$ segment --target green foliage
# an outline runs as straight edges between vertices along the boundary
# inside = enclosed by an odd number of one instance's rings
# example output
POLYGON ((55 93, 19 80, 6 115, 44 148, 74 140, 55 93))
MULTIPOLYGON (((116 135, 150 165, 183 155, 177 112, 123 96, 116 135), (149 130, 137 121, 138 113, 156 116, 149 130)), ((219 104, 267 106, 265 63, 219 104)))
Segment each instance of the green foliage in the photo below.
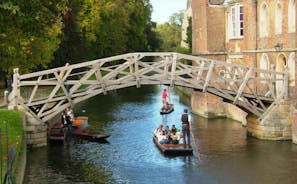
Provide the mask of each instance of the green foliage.
POLYGON ((168 22, 162 24, 158 24, 156 29, 157 33, 160 37, 161 41, 161 45, 160 50, 163 51, 168 52, 172 51, 176 52, 179 50, 181 50, 180 46, 181 44, 181 32, 182 28, 181 27, 183 15, 182 11, 180 11, 171 15, 168 22))
POLYGON ((188 20, 189 24, 187 28, 187 33, 186 31, 187 39, 185 41, 188 45, 189 46, 189 50, 192 51, 192 17, 189 17, 188 20))
POLYGON ((158 36, 155 31, 156 24, 151 21, 152 6, 148 0, 139 1, 131 0, 49 0, 47 1, 7 0, 4 2, 0 2, 0 63, 0 74, 7 77, 11 74, 14 68, 18 67, 21 73, 25 73, 49 67, 63 66, 66 62, 75 63, 129 52, 148 51, 156 51, 160 45, 160 41, 158 36))
POLYGON ((59 49, 55 54, 55 60, 51 66, 61 66, 68 62, 73 63, 121 54, 129 52, 148 51, 156 51, 160 45, 160 41, 157 36, 154 29, 156 25, 151 20, 152 7, 148 0, 142 1, 128 0, 124 1, 120 0, 108 0, 92 1, 74 0, 68 3, 69 10, 63 20, 65 26, 63 30, 64 34, 63 40, 59 49))
POLYGON ((175 48, 181 45, 181 26, 177 24, 163 23, 165 24, 158 24, 157 27, 157 31, 161 38, 162 42, 161 47, 161 51, 175 51, 174 47, 175 48))
POLYGON ((173 13, 169 18, 169 23, 171 24, 175 24, 181 26, 182 24, 184 14, 182 10, 181 11, 173 13))
POLYGON ((53 52, 58 48, 60 41, 59 36, 61 33, 61 18, 66 9, 66 4, 67 0, 32 1, 22 0, 14 1, 16 0, 9 0, 0 3, 0 55, 1 53, 0 62, 0 70, 4 72, 6 75, 11 74, 14 68, 18 67, 21 72, 28 72, 41 67, 46 67, 49 62, 53 59, 53 52))
MULTIPOLYGON (((17 153, 19 153, 22 147, 23 142, 23 123, 22 118, 23 116, 21 112, 17 111, 0 109, 0 125, 2 137, 1 136, 2 146, 4 146, 0 149, 2 149, 2 170, 6 172, 6 167, 8 151, 10 151, 6 149, 6 146, 10 149, 12 145, 16 148, 17 153), (6 141, 6 134, 4 134, 4 131, 6 131, 6 127, 7 125, 8 135, 8 146, 7 146, 6 141)), ((14 161, 13 170, 15 170, 18 164, 14 161)), ((5 172, 3 172, 2 178, 4 178, 4 176, 5 172)))

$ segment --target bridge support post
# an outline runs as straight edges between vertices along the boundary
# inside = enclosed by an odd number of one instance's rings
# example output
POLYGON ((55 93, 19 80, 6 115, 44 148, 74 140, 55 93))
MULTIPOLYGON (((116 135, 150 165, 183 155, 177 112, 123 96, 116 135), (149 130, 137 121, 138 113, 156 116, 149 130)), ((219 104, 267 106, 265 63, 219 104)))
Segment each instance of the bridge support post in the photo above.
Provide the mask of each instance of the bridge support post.
POLYGON ((28 145, 34 147, 39 147, 46 146, 47 144, 47 125, 44 123, 39 121, 31 115, 28 113, 26 113, 26 119, 25 132, 25 136, 27 144, 28 145))
POLYGON ((254 120, 248 121, 247 128, 247 134, 257 138, 267 140, 291 140, 292 138, 292 126, 291 109, 291 105, 290 101, 286 100, 281 100, 278 102, 276 102, 275 106, 272 108, 267 113, 263 119, 254 120))
POLYGON ((224 110, 222 98, 216 96, 208 93, 194 91, 192 94, 191 100, 191 104, 192 112, 206 118, 222 118, 226 117, 224 110))
POLYGON ((208 118, 228 118, 241 122, 244 127, 247 123, 246 119, 247 113, 238 107, 230 103, 225 102, 224 103, 222 98, 216 96, 209 93, 206 93, 194 91, 192 94, 191 99, 191 104, 192 112, 201 116, 208 118))
POLYGON ((24 123, 25 121, 24 128, 24 136, 26 140, 27 145, 33 147, 39 147, 46 146, 47 144, 47 125, 43 122, 37 119, 29 113, 26 109, 19 105, 18 108, 18 110, 24 112, 25 116, 24 117, 24 123))

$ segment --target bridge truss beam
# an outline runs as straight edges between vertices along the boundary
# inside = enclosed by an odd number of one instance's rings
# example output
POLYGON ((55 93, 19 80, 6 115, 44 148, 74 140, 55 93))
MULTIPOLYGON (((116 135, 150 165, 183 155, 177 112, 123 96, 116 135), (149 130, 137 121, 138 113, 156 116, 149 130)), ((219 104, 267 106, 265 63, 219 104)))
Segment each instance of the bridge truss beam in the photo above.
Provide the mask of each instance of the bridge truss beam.
POLYGON ((37 119, 44 122, 47 121, 62 111, 66 108, 97 95, 103 93, 113 90, 134 86, 140 87, 142 85, 159 85, 161 84, 182 86, 214 94, 223 98, 228 101, 245 109, 259 117, 263 115, 269 105, 278 99, 284 98, 288 91, 287 76, 285 73, 263 70, 251 67, 189 55, 174 53, 131 53, 90 61, 28 74, 20 75, 15 68, 13 83, 13 90, 9 97, 10 106, 22 106, 37 119), (277 82, 283 84, 282 94, 275 94, 277 82))

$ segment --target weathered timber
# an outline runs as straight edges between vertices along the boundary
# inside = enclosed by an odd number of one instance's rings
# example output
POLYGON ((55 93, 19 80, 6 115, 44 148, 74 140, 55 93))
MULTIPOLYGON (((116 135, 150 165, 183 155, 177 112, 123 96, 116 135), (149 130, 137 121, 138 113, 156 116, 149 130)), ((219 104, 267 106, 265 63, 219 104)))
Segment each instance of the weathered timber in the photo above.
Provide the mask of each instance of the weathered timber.
POLYGON ((46 121, 58 114, 64 109, 82 101, 102 93, 106 94, 109 91, 134 86, 139 87, 142 85, 158 85, 160 84, 182 86, 205 92, 209 92, 232 102, 236 105, 244 108, 259 117, 265 115, 265 111, 269 110, 268 106, 277 100, 283 99, 287 95, 288 87, 285 73, 272 71, 268 71, 237 64, 203 58, 195 56, 169 52, 155 53, 146 52, 148 53, 130 53, 66 66, 22 75, 19 74, 17 69, 14 71, 13 90, 8 98, 10 107, 24 106, 26 110, 35 117, 42 121, 46 121), (283 83, 282 93, 275 94, 275 90, 276 80, 283 83), (45 88, 50 89, 49 93, 43 96, 37 95, 39 90, 45 88), (182 61, 189 61, 193 64, 186 64, 182 61))

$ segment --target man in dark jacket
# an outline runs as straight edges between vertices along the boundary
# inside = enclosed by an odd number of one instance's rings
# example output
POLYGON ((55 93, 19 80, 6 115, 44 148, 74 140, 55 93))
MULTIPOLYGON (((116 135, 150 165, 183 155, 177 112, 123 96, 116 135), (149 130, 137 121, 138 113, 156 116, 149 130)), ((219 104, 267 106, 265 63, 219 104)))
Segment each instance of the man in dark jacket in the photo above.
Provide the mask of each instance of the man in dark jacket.
POLYGON ((190 115, 188 114, 188 110, 186 109, 184 109, 184 113, 182 114, 180 119, 182 123, 182 130, 184 141, 184 145, 185 147, 187 143, 189 146, 191 142, 190 141, 190 132, 192 128, 191 127, 192 120, 190 115))

